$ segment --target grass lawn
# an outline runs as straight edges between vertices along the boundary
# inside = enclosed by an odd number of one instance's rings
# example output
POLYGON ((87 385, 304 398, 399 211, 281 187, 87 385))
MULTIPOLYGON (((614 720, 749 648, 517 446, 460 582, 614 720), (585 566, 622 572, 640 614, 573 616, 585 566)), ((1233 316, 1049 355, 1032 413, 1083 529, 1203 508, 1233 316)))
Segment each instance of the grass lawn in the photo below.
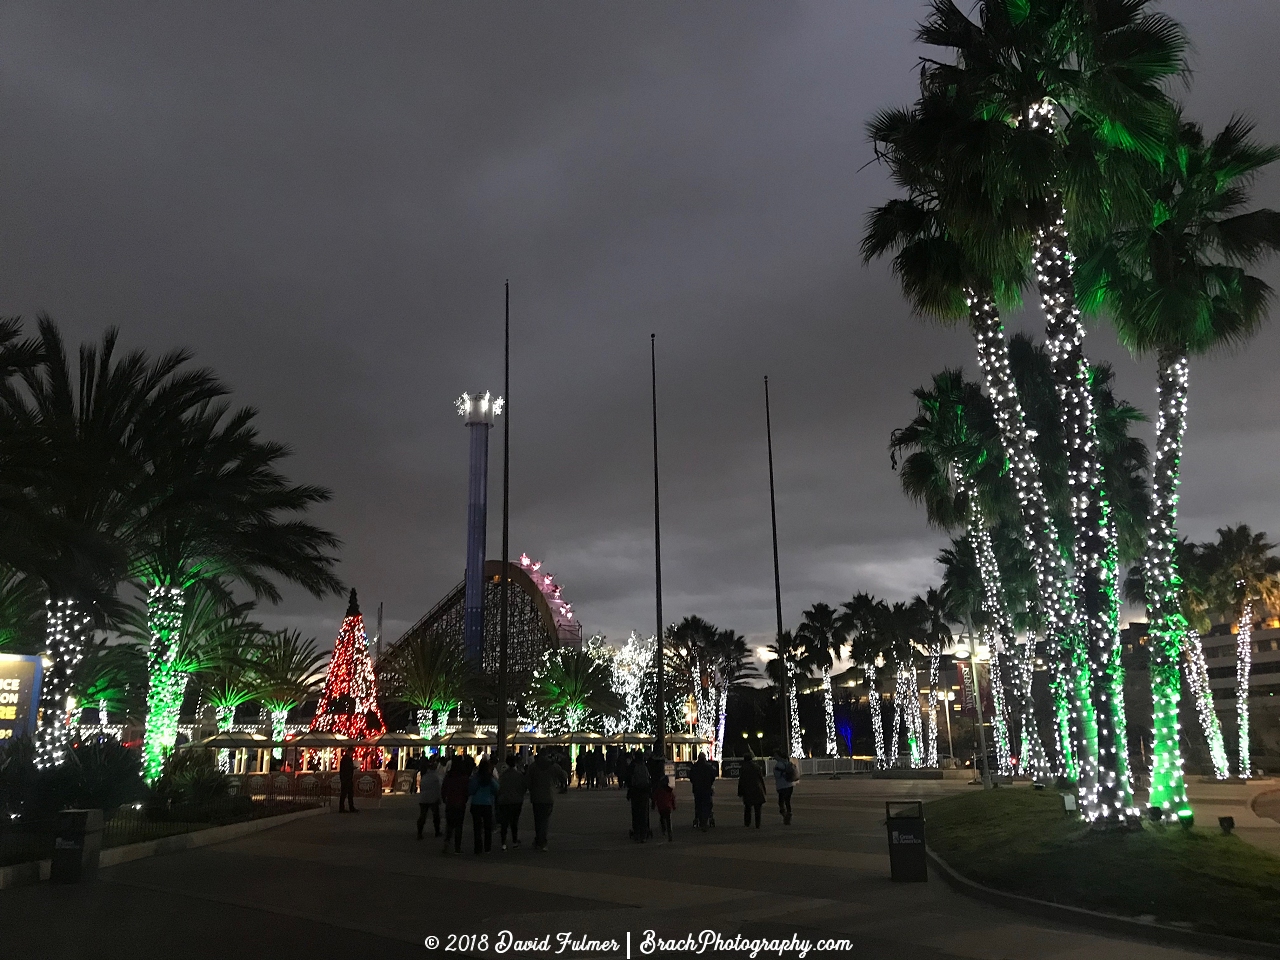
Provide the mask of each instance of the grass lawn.
POLYGON ((1092 835, 1079 819, 1064 817, 1060 793, 1016 786, 940 799, 925 805, 928 845, 952 867, 970 879, 990 887, 1030 897, 1130 917, 1141 917, 1212 933, 1280 943, 1280 860, 1220 831, 1217 825, 1187 829, 1146 824, 1140 832, 1092 835))

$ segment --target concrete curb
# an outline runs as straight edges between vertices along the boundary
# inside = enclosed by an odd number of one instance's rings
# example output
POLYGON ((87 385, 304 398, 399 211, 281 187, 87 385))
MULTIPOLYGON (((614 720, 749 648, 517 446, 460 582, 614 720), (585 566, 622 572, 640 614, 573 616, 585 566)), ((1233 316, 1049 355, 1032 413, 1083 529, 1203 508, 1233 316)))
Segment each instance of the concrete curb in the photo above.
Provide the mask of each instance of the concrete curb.
MULTIPOLYGON (((153 840, 107 848, 100 852, 99 868, 104 868, 139 859, 182 851, 227 841, 282 825, 291 821, 328 813, 328 808, 320 807, 285 814, 178 834, 153 840)), ((51 859, 0 867, 0 891, 48 880, 51 868, 51 859)))
POLYGON ((963 877, 926 845, 926 855, 934 868, 953 889, 979 900, 1024 914, 1165 945, 1185 948, 1200 947, 1236 956, 1255 956, 1280 958, 1280 945, 1190 930, 1049 902, 997 890, 963 877))

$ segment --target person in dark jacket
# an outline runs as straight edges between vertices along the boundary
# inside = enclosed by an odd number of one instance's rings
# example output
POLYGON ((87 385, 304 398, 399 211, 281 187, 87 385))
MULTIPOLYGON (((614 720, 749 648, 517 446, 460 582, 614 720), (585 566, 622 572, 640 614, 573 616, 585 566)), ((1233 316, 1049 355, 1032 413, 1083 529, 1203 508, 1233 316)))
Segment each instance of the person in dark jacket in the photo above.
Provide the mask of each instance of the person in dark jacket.
POLYGON ((709 825, 714 825, 713 803, 714 785, 718 775, 715 766, 707 760, 704 754, 700 752, 690 772, 690 782, 694 799, 694 825, 705 832, 709 825))
POLYGON ((339 765, 340 787, 340 795, 339 812, 344 812, 344 802, 350 812, 358 812, 354 806, 354 775, 355 769, 353 749, 349 747, 344 751, 339 765))
POLYGON ((547 849, 549 820, 552 813, 554 802, 554 792, 567 786, 567 779, 561 767, 553 761, 545 750, 540 750, 527 772, 527 778, 530 801, 533 811, 535 835, 534 849, 544 853, 547 849))
POLYGON ((446 774, 441 785, 441 794, 445 809, 446 829, 443 853, 449 853, 451 840, 454 854, 461 854, 462 832, 465 820, 466 808, 469 795, 469 779, 472 767, 467 756, 455 756, 451 760, 446 774))
POLYGON ((629 777, 629 786, 627 797, 631 805, 632 825, 629 835, 637 843, 646 842, 651 832, 649 820, 649 809, 652 798, 652 780, 648 766, 643 756, 638 753, 634 757, 629 777))
POLYGON ((750 750, 745 750, 738 782, 738 794, 744 804, 744 826, 750 827, 753 810, 756 829, 760 828, 762 807, 765 801, 766 793, 764 777, 750 750))
POLYGON ((519 767, 517 755, 511 754, 506 758, 506 766, 499 779, 497 815, 499 828, 501 849, 507 850, 507 833, 510 829, 512 847, 519 847, 518 826, 527 785, 525 771, 519 767))
POLYGON ((490 852, 494 820, 494 810, 498 793, 498 782, 494 779, 489 759, 481 759, 476 770, 469 778, 468 789, 474 832, 474 852, 478 854, 490 852))

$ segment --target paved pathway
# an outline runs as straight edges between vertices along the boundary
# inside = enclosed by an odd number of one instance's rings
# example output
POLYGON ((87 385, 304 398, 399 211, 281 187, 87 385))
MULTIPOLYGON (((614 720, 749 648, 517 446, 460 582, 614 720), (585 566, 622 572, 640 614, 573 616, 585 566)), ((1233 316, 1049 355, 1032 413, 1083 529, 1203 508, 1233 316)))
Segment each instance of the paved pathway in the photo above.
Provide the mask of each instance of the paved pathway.
POLYGON ((43 885, 0 892, 0 955, 9 960, 180 960, 314 957, 445 958, 423 946, 426 937, 508 930, 525 939, 568 930, 624 944, 630 931, 634 958, 645 929, 669 936, 713 929, 728 937, 849 937, 856 960, 924 960, 928 958, 1177 960, 1204 955, 1034 921, 957 895, 941 881, 906 885, 889 882, 883 800, 969 789, 958 783, 804 779, 797 789, 795 825, 786 828, 768 806, 763 829, 743 829, 732 785, 721 786, 717 803, 719 826, 703 835, 690 829, 691 802, 682 783, 675 841, 628 842, 629 807, 618 791, 572 792, 556 804, 548 854, 523 848, 476 857, 465 843, 463 856, 443 855, 437 841, 415 842, 411 798, 390 798, 380 809, 304 819, 240 840, 109 868, 96 883, 70 887, 43 885))

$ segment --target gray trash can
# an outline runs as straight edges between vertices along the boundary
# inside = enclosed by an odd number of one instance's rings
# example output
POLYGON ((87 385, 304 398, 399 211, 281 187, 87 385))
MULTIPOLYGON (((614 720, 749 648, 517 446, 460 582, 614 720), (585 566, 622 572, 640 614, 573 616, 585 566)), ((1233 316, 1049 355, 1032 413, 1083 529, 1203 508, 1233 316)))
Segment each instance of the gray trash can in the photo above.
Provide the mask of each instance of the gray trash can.
POLYGON ((76 883, 83 879, 91 879, 96 875, 98 867, 103 823, 101 810, 97 809, 82 810, 65 810, 60 812, 51 866, 50 880, 55 883, 76 883))
POLYGON ((927 882, 927 863, 925 851, 925 823, 922 800, 921 801, 886 802, 886 816, 892 880, 898 882, 927 882))

